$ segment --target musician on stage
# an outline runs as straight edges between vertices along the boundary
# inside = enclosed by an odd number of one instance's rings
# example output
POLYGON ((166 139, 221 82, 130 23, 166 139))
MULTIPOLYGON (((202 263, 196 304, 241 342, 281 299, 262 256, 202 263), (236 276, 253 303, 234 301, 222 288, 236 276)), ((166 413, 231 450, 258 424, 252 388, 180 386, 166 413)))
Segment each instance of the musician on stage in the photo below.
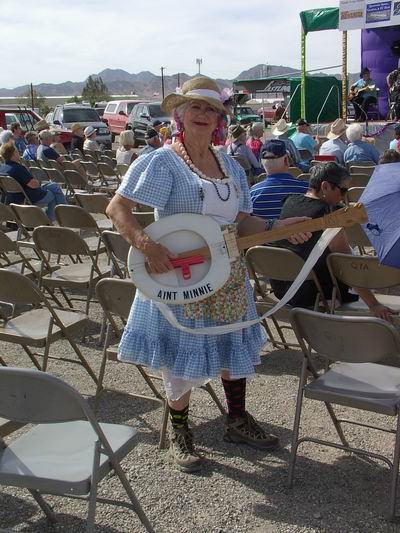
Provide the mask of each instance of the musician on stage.
MULTIPOLYGON (((163 111, 172 112, 179 132, 177 142, 140 157, 132 164, 107 211, 118 230, 131 245, 139 249, 146 256, 148 269, 154 273, 162 273, 172 270, 173 253, 147 236, 131 213, 137 202, 154 207, 156 220, 177 213, 194 213, 212 216, 222 227, 236 223, 239 235, 247 235, 271 229, 274 223, 250 216, 252 207, 246 176, 241 166, 231 157, 215 149, 212 143, 221 133, 227 111, 224 105, 224 94, 212 79, 199 77, 188 81, 182 86, 182 93, 168 95, 162 103, 163 111)), ((221 376, 228 407, 224 436, 225 441, 246 444, 253 447, 270 451, 279 446, 279 438, 268 433, 248 412, 245 405, 247 378, 255 375, 255 365, 260 364, 260 352, 267 341, 262 326, 256 325, 239 331, 218 336, 189 334, 171 326, 159 311, 156 303, 137 294, 119 348, 119 358, 124 361, 136 363, 161 371, 170 408, 171 431, 170 436, 170 456, 174 464, 185 473, 200 470, 202 460, 193 445, 193 435, 188 425, 189 403, 192 387, 201 385, 221 376)), ((189 328, 201 328, 257 318, 252 291, 243 259, 239 259, 232 264, 230 278, 223 287, 212 296, 194 304, 176 305, 171 307, 179 322, 189 328)), ((305 242, 311 235, 297 234, 292 237, 294 242, 305 242)), ((275 222, 279 226, 294 223, 305 218, 275 222)))
POLYGON ((386 80, 387 81, 389 97, 391 102, 394 103, 394 111, 396 120, 400 120, 400 69, 398 68, 389 73, 386 80))
POLYGON ((349 98, 354 106, 355 114, 355 121, 362 122, 368 118, 368 110, 370 105, 377 102, 377 90, 376 82, 371 77, 369 68, 364 68, 360 74, 360 78, 356 83, 351 86, 349 98))

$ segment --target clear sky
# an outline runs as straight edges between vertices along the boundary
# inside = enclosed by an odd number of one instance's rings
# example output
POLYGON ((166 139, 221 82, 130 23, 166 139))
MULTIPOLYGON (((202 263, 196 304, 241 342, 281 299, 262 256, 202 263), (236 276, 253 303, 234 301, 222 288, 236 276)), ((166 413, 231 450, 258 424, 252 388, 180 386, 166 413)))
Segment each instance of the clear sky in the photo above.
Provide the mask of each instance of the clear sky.
MULTIPOLYGON (((161 65, 166 67, 165 75, 184 71, 191 76, 197 71, 196 58, 203 58, 202 73, 213 77, 234 78, 242 71, 260 63, 291 66, 297 69, 300 65, 300 11, 318 7, 336 7, 338 0, 136 0, 18 0, 0 0, 0 31, 2 46, 0 66, 0 87, 10 88, 29 83, 58 83, 66 81, 83 81, 90 73, 97 73, 106 68, 120 68, 134 74, 144 70, 159 74, 161 65)), ((308 69, 341 64, 341 32, 334 30, 310 34, 308 40, 308 69)), ((349 32, 349 72, 358 72, 360 63, 360 31, 349 32)))

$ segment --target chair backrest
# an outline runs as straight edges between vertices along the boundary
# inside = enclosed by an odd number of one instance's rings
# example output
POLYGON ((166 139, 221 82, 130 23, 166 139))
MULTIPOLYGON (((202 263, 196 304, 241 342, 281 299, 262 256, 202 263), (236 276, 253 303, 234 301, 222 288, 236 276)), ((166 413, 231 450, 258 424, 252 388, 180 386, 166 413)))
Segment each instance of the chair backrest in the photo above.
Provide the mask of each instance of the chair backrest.
POLYGON ((4 204, 0 203, 0 224, 6 222, 15 222, 16 218, 15 214, 10 207, 4 204))
POLYGON ((117 232, 107 230, 102 232, 102 239, 104 243, 109 254, 115 256, 116 259, 125 265, 127 264, 127 259, 130 247, 129 243, 117 232))
POLYGON ((117 164, 116 168, 118 175, 122 178, 126 173, 129 168, 129 165, 120 163, 121 164, 117 164))
POLYGON ((62 171, 58 169, 54 168, 46 168, 46 171, 49 177, 53 182, 63 184, 65 183, 65 178, 62 171))
POLYGON ((100 161, 97 163, 97 167, 101 174, 105 177, 112 177, 116 175, 116 172, 112 166, 105 162, 100 161))
POLYGON ((115 315, 127 321, 130 311, 136 292, 136 287, 131 280, 108 278, 104 278, 97 283, 96 288, 96 296, 106 315, 115 315))
POLYGON ((293 177, 297 178, 303 172, 297 167, 289 167, 287 172, 293 176, 293 177))
POLYGON ((59 171, 62 172, 63 168, 62 164, 55 160, 48 160, 47 162, 46 169, 47 171, 47 168, 51 168, 59 171))
POLYGON ((75 163, 71 161, 67 160, 63 160, 62 165, 64 171, 67 170, 72 170, 77 171, 77 167, 75 163))
POLYGON ((116 157, 116 151, 112 149, 104 149, 102 153, 103 155, 107 156, 112 159, 116 157))
POLYGON ((49 177, 47 173, 43 168, 35 167, 30 167, 29 171, 33 177, 35 179, 39 181, 40 182, 44 181, 49 180, 49 177))
POLYGON ((358 202, 361 196, 365 189, 365 187, 350 187, 346 194, 346 202, 347 204, 354 203, 358 202))
POLYGON ((378 362, 388 357, 399 356, 400 352, 400 337, 395 327, 383 320, 370 317, 362 317, 334 315, 314 312, 306 309, 294 308, 290 313, 291 323, 304 354, 308 354, 307 345, 311 347, 317 354, 331 361, 338 361, 354 363, 378 362))
POLYGON ((29 199, 21 185, 13 178, 9 176, 0 175, 0 187, 4 194, 22 194, 26 203, 31 204, 29 199))
POLYGON ((39 289, 32 281, 22 274, 4 269, 0 269, 0 301, 17 305, 29 305, 27 304, 36 305, 42 303, 44 298, 39 289))
POLYGON ((49 226, 41 226, 34 229, 33 234, 33 240, 39 251, 59 255, 91 255, 86 243, 79 235, 70 228, 49 226))
POLYGON ((40 226, 52 225, 52 223, 46 214, 39 206, 33 205, 28 205, 10 204, 10 206, 21 225, 25 228, 34 228, 40 226))
POLYGON ((371 176, 373 173, 375 169, 375 165, 371 165, 370 161, 369 164, 364 164, 350 165, 349 170, 350 174, 365 174, 369 176, 371 176))
POLYGON ((134 216, 139 223, 142 227, 143 228, 147 227, 150 224, 154 222, 154 212, 135 212, 134 216))
POLYGON ((313 155, 309 150, 305 149, 298 149, 299 152, 301 160, 306 161, 310 161, 313 159, 313 155))
POLYGON ((251 170, 251 166, 249 162, 243 157, 239 155, 233 155, 232 157, 239 163, 246 172, 248 172, 251 170))
POLYGON ((106 194, 98 193, 91 193, 85 194, 79 193, 75 193, 75 197, 77 204, 88 212, 88 213, 105 214, 110 200, 106 194))
POLYGON ((298 181, 299 180, 303 180, 309 182, 310 178, 310 173, 302 173, 297 176, 298 181))
POLYGON ((0 416, 9 420, 34 424, 64 422, 85 419, 89 409, 81 395, 71 386, 52 375, 35 370, 9 367, 0 367, 0 416))
POLYGON ((377 257, 348 255, 350 254, 331 253, 327 259, 327 264, 333 281, 339 280, 351 287, 373 289, 383 289, 393 287, 400 284, 400 270, 389 266, 381 265, 377 257))
POLYGON ((87 175, 93 179, 97 179, 100 175, 100 173, 98 169, 96 164, 92 161, 83 161, 83 160, 80 162, 83 167, 84 168, 87 175))
POLYGON ((92 229, 99 230, 96 222, 92 215, 80 206, 68 205, 58 205, 55 209, 55 213, 56 219, 60 226, 69 228, 84 229, 92 229))
POLYGON ((98 160, 100 153, 97 151, 92 150, 88 149, 84 149, 84 155, 94 159, 96 161, 98 160))
POLYGON ((65 170, 64 173, 66 183, 73 189, 77 188, 80 189, 86 189, 86 188, 88 184, 84 177, 75 169, 76 170, 65 170))
POLYGON ((323 162, 336 161, 336 157, 333 155, 314 155, 314 161, 319 162, 323 162))
POLYGON ((0 254, 5 253, 3 254, 19 252, 18 251, 17 246, 15 242, 14 242, 8 237, 6 233, 1 230, 0 231, 0 254))
POLYGON ((108 164, 110 167, 114 169, 116 164, 114 160, 110 157, 106 155, 103 153, 100 157, 100 161, 98 162, 103 162, 108 164))
POLYGON ((366 187, 369 181, 370 177, 368 174, 364 173, 359 173, 355 174, 355 173, 350 175, 350 184, 351 188, 356 187, 366 187))

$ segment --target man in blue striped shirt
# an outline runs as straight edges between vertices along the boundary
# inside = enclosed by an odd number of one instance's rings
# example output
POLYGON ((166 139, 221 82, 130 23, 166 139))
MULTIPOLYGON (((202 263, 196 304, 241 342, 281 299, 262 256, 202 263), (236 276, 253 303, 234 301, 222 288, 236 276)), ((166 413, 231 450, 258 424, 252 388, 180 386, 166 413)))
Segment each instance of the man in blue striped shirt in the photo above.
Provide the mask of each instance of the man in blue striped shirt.
POLYGON ((250 191, 253 207, 253 214, 264 219, 278 219, 281 212, 284 199, 290 194, 304 194, 308 189, 308 182, 294 178, 288 173, 289 165, 289 160, 284 142, 277 139, 271 139, 266 142, 261 149, 261 154, 267 174, 267 178, 253 186, 250 191))

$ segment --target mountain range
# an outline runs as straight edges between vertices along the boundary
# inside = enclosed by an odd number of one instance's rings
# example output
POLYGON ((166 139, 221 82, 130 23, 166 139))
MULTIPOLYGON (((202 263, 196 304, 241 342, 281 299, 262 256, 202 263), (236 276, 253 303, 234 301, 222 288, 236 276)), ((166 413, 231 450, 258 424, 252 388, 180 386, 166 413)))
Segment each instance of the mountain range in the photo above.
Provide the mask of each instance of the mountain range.
MULTIPOLYGON (((117 94, 126 95, 133 94, 143 97, 150 97, 161 92, 161 76, 152 73, 148 71, 141 72, 137 74, 131 74, 124 70, 108 68, 98 73, 91 75, 100 77, 107 86, 110 94, 117 95, 117 94)), ((35 85, 34 89, 43 96, 80 96, 86 81, 78 82, 67 81, 59 84, 43 83, 35 85)), ((281 76, 281 75, 298 73, 300 71, 290 67, 260 64, 240 73, 235 79, 253 79, 266 76, 281 76)), ((194 77, 184 73, 180 73, 171 76, 163 75, 164 81, 165 95, 175 91, 176 87, 183 84, 188 79, 194 77)), ((0 97, 16 97, 24 95, 29 91, 30 87, 28 84, 10 89, 0 88, 0 97)), ((218 84, 222 87, 231 87, 234 80, 222 79, 217 79, 218 84)))

